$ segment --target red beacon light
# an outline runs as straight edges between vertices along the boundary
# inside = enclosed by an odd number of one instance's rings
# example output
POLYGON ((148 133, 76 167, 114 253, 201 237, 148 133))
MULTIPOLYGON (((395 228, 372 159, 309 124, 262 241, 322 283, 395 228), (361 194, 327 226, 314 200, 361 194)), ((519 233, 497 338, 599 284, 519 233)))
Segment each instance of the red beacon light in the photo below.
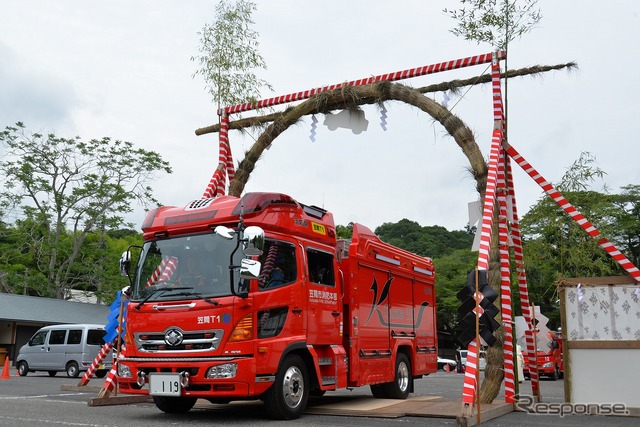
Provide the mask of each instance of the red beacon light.
POLYGON ((267 205, 278 204, 289 205, 296 208, 299 204, 291 197, 287 195, 279 193, 273 193, 255 192, 253 193, 248 193, 240 199, 240 200, 233 210, 232 215, 246 214, 248 213, 257 212, 264 209, 267 205))

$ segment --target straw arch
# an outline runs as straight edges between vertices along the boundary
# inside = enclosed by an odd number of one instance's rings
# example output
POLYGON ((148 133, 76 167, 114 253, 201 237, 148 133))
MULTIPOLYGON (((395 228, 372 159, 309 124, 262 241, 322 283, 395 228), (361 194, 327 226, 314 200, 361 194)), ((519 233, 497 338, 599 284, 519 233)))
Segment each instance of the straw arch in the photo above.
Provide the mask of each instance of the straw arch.
POLYGON ((235 176, 230 183, 229 194, 235 196, 240 196, 256 164, 263 152, 278 136, 300 120, 303 116, 320 113, 327 113, 334 110, 343 109, 355 109, 362 105, 375 104, 380 104, 386 101, 399 101, 413 106, 423 111, 440 123, 453 138, 470 162, 470 170, 476 181, 476 189, 481 196, 484 194, 488 169, 487 164, 475 140, 471 131, 462 120, 438 103, 427 97, 418 90, 399 83, 382 82, 369 85, 343 87, 315 95, 301 103, 274 116, 273 122, 266 128, 246 154, 243 160, 239 163, 235 176))

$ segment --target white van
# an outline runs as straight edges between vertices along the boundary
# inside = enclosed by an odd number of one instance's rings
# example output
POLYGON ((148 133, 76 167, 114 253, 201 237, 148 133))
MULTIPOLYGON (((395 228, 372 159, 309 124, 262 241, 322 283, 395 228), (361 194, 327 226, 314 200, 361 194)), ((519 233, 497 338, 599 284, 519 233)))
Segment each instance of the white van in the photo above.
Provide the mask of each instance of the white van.
MULTIPOLYGON (((42 327, 31 338, 20 350, 16 360, 16 364, 19 375, 26 376, 29 372, 40 371, 47 371, 50 376, 55 376, 57 372, 65 371, 68 377, 77 377, 81 371, 86 371, 96 358, 104 343, 103 337, 106 333, 103 325, 95 324, 68 324, 42 327)), ((112 357, 110 352, 98 367, 95 373, 95 377, 102 378, 111 369, 112 357)))

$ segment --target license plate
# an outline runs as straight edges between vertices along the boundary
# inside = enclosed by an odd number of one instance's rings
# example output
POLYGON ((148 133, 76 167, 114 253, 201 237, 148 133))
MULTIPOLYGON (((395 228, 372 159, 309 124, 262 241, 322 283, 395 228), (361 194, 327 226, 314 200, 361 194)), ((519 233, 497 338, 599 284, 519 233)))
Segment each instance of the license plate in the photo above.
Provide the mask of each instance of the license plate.
POLYGON ((163 396, 181 396, 181 391, 180 378, 179 374, 167 373, 156 373, 150 375, 149 381, 150 387, 149 391, 150 395, 163 396))

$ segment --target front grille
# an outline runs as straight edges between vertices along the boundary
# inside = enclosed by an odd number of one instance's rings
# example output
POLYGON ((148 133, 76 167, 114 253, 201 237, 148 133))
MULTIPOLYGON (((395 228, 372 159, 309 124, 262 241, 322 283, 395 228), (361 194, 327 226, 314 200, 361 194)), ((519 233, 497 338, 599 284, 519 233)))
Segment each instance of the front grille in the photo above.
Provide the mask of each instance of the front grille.
POLYGON ((157 353, 182 352, 201 352, 214 350, 218 348, 224 333, 224 330, 209 330, 185 332, 176 327, 172 327, 162 332, 139 332, 134 334, 137 349, 142 352, 157 353), (169 344, 165 339, 166 332, 172 329, 178 329, 182 334, 182 341, 175 345, 169 344))

